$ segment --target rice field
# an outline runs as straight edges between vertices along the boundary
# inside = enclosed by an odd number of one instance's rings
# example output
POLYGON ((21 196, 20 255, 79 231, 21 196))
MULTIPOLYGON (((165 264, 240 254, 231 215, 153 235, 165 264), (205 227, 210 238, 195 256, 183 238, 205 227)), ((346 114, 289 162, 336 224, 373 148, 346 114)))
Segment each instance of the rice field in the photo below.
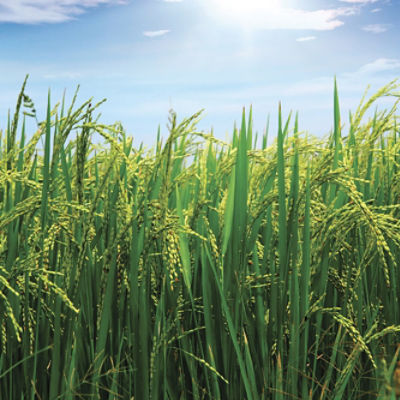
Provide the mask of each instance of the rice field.
POLYGON ((0 149, 0 399, 105 399, 109 400, 186 399, 395 399, 400 392, 400 368, 396 370, 400 347, 400 171, 399 86, 393 81, 372 96, 363 98, 358 109, 341 120, 337 87, 335 83, 333 101, 334 130, 324 138, 314 137, 299 129, 299 118, 278 110, 279 131, 258 137, 252 127, 252 111, 243 115, 228 144, 196 128, 200 113, 180 121, 174 112, 169 113, 169 136, 164 142, 159 133, 153 149, 136 148, 120 124, 104 125, 96 117, 100 104, 91 101, 54 104, 49 96, 46 121, 37 122, 37 132, 25 132, 25 118, 37 119, 34 103, 25 92, 25 81, 18 99, 15 113, 1 132, 0 149), (371 112, 377 100, 388 95, 392 101, 389 109, 371 112), (101 144, 92 140, 94 134, 102 136, 101 144))

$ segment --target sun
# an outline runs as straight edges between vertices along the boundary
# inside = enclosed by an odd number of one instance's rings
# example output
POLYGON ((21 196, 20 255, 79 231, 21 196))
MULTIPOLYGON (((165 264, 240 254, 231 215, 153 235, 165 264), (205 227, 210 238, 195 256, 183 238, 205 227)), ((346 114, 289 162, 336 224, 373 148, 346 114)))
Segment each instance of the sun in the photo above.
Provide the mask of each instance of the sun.
POLYGON ((241 13, 246 14, 249 12, 255 12, 259 11, 272 10, 280 8, 281 4, 281 0, 215 0, 216 5, 218 4, 220 8, 224 10, 229 13, 241 13))
POLYGON ((211 9, 214 17, 227 23, 232 23, 243 28, 249 28, 255 20, 257 20, 263 15, 267 14, 271 15, 276 14, 282 9, 282 4, 283 0, 211 0, 211 9))

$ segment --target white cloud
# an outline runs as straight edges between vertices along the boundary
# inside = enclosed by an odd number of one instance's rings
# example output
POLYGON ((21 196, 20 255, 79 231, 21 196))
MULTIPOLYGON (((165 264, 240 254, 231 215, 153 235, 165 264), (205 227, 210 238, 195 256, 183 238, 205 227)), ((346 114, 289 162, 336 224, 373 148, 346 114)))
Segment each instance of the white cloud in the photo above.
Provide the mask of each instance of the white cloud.
POLYGON ((339 1, 347 3, 357 4, 361 4, 362 5, 375 3, 379 1, 380 0, 339 0, 339 1))
POLYGON ((316 39, 316 36, 305 36, 307 37, 302 37, 296 38, 296 41, 300 42, 311 41, 316 39))
POLYGON ((400 72, 400 59, 379 58, 374 61, 363 66, 358 70, 357 74, 369 74, 367 75, 375 74, 388 71, 399 70, 400 72))
MULTIPOLYGON (((382 86, 387 83, 393 78, 394 79, 400 72, 400 59, 379 58, 362 66, 354 71, 339 73, 337 76, 341 91, 363 91, 369 83, 377 87, 382 86)), ((289 82, 285 85, 279 84, 270 84, 266 86, 259 86, 233 91, 229 94, 233 98, 244 98, 253 96, 257 101, 265 96, 266 93, 273 97, 298 97, 303 98, 309 95, 318 95, 331 93, 333 88, 333 76, 323 76, 297 82, 289 82)), ((315 102, 315 98, 311 97, 313 103, 312 107, 316 107, 315 102)))
POLYGON ((0 0, 0 22, 27 24, 48 23, 57 23, 69 20, 80 14, 84 13, 86 9, 103 5, 126 4, 127 0, 11 0, 0 0))
POLYGON ((149 37, 151 38, 156 37, 162 36, 170 32, 171 31, 166 29, 164 30, 148 31, 144 31, 143 34, 144 36, 149 37))
POLYGON ((345 23, 337 18, 340 17, 353 15, 358 11, 353 8, 339 8, 337 9, 323 9, 314 11, 310 11, 299 9, 281 9, 269 15, 265 15, 264 18, 260 16, 260 26, 265 29, 298 29, 321 30, 332 30, 341 26, 345 23))
POLYGON ((376 34, 383 33, 387 31, 389 29, 390 25, 384 24, 369 24, 371 25, 367 25, 362 28, 364 31, 369 32, 376 34))
POLYGON ((329 9, 307 10, 297 8, 283 7, 278 0, 271 1, 251 0, 242 3, 238 0, 232 2, 229 0, 209 0, 212 1, 212 8, 209 4, 204 10, 211 16, 221 22, 239 26, 247 30, 275 30, 279 29, 290 30, 312 30, 323 31, 336 29, 344 24, 340 17, 352 16, 360 12, 359 6, 341 7, 329 9))
POLYGON ((382 11, 382 9, 380 8, 375 8, 371 10, 371 13, 376 13, 382 11))

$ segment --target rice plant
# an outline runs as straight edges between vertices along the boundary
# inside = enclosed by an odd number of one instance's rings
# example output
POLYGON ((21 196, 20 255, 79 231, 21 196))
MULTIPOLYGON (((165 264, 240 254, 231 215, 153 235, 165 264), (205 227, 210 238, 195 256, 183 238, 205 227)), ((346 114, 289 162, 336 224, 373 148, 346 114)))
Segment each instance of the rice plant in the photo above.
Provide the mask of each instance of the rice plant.
POLYGON ((39 123, 33 102, 26 93, 24 81, 15 112, 0 136, 0 399, 172 399, 395 399, 399 390, 400 294, 400 173, 399 86, 393 81, 362 103, 343 125, 335 82, 333 101, 334 128, 326 138, 314 137, 302 131, 299 115, 292 120, 279 105, 277 137, 269 147, 267 128, 259 145, 252 126, 252 114, 243 113, 240 129, 235 127, 230 144, 196 128, 201 112, 179 122, 175 112, 169 113, 169 135, 164 142, 159 133, 153 149, 136 148, 120 124, 104 125, 95 117, 99 105, 89 100, 78 106, 76 94, 71 105, 53 104, 49 95, 46 120, 39 123), (369 111, 382 96, 391 96, 394 107, 369 115, 369 111), (26 135, 25 117, 37 122, 37 131, 26 135), (101 145, 91 139, 95 134, 102 137, 101 145))

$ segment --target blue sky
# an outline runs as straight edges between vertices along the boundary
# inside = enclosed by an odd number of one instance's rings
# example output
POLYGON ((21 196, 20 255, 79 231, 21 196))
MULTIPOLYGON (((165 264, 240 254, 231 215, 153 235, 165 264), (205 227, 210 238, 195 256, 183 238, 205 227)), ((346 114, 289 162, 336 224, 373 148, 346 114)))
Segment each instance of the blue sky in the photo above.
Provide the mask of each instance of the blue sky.
POLYGON ((231 132, 234 121, 240 119, 242 107, 253 105, 255 128, 262 133, 269 113, 273 135, 275 130, 278 102, 281 101, 285 116, 290 110, 299 111, 300 128, 316 135, 326 135, 332 126, 333 78, 336 73, 344 124, 349 109, 355 109, 367 85, 371 84, 371 93, 391 80, 400 77, 400 0, 102 0, 0 0, 0 124, 4 127, 7 110, 14 107, 17 94, 26 73, 30 74, 27 92, 36 104, 39 113, 44 113, 48 87, 54 101, 59 100, 65 88, 70 100, 78 83, 82 86, 79 98, 82 102, 93 95, 96 100, 108 98, 101 110, 103 123, 120 121, 137 144, 143 142, 149 146, 154 144, 158 123, 165 135, 169 108, 173 108, 181 119, 205 107, 204 117, 198 127, 208 131, 213 127, 216 136, 223 139, 231 132))

